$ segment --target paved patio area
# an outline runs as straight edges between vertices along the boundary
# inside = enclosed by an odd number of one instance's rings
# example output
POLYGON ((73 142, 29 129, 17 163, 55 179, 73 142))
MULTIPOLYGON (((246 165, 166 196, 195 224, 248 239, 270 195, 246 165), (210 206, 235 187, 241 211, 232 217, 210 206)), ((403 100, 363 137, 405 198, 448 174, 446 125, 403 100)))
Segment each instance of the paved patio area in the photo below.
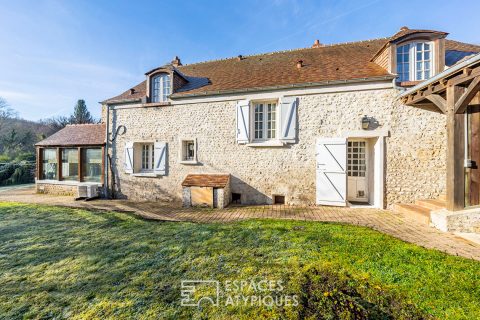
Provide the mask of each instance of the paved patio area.
POLYGON ((124 200, 112 200, 74 201, 72 197, 41 195, 35 194, 33 186, 29 185, 21 188, 0 188, 0 201, 10 201, 27 203, 44 204, 87 209, 129 212, 147 219, 166 221, 178 221, 200 223, 226 223, 239 220, 255 218, 268 219, 289 219, 307 221, 317 221, 343 223, 369 227, 373 229, 393 236, 402 240, 428 248, 435 249, 454 255, 480 260, 480 244, 469 241, 452 233, 445 233, 432 228, 420 225, 414 221, 407 219, 402 215, 391 211, 365 208, 311 207, 297 207, 277 205, 230 207, 222 210, 216 209, 203 209, 183 208, 178 204, 173 203, 143 202, 135 202, 124 200))

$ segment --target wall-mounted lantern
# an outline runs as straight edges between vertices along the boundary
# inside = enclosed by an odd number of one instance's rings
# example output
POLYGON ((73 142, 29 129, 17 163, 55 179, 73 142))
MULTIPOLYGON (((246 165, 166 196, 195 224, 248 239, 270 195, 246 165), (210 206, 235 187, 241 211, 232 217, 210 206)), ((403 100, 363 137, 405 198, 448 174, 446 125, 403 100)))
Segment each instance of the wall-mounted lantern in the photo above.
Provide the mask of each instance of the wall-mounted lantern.
POLYGON ((361 120, 362 129, 364 130, 368 130, 370 125, 370 118, 365 115, 364 115, 362 119, 361 120))

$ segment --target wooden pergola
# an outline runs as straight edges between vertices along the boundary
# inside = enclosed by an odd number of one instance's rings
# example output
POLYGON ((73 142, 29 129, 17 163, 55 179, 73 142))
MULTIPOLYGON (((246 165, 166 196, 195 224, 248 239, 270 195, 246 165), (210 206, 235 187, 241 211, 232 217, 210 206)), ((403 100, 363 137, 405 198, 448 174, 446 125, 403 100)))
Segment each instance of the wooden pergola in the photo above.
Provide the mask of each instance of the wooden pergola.
MULTIPOLYGON (((446 114, 447 139, 446 180, 446 196, 447 210, 452 211, 464 210, 465 206, 465 153, 466 147, 465 115, 469 105, 480 105, 480 53, 446 70, 426 81, 408 90, 400 95, 399 99, 406 105, 446 114)), ((472 135, 480 135, 480 132, 471 132, 472 135)))

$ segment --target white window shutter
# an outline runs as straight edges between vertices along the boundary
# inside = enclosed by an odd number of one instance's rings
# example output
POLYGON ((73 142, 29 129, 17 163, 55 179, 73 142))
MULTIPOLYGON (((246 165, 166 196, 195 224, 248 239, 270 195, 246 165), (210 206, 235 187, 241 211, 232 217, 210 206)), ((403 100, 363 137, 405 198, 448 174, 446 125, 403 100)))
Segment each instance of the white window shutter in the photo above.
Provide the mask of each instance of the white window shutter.
POLYGON ((280 140, 291 143, 295 143, 297 139, 297 120, 298 98, 296 97, 283 97, 280 101, 280 140))
POLYGON ((125 158, 124 165, 125 173, 129 173, 129 174, 133 173, 134 163, 134 157, 133 159, 134 153, 133 146, 133 142, 126 142, 125 145, 125 158))
POLYGON ((167 164, 166 160, 167 154, 167 143, 165 142, 155 142, 154 145, 154 173, 158 175, 166 175, 166 168, 167 164))
POLYGON ((250 109, 248 100, 242 100, 237 103, 236 110, 236 119, 237 131, 236 133, 237 143, 248 143, 250 140, 250 114, 249 109, 250 109))

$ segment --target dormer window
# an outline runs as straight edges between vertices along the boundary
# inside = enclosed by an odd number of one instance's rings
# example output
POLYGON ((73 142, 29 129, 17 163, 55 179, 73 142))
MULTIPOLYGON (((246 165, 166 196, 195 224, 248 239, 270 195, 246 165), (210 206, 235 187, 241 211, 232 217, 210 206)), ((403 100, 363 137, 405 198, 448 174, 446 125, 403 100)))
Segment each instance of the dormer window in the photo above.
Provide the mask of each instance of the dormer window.
POLYGON ((151 102, 155 103, 156 102, 166 102, 168 97, 171 93, 171 88, 170 75, 165 73, 157 75, 156 75, 152 77, 151 84, 151 102))
POLYGON ((410 81, 419 81, 429 79, 432 75, 432 69, 433 65, 432 60, 432 48, 433 46, 431 42, 417 42, 403 45, 397 47, 397 68, 398 80, 399 82, 410 81))

